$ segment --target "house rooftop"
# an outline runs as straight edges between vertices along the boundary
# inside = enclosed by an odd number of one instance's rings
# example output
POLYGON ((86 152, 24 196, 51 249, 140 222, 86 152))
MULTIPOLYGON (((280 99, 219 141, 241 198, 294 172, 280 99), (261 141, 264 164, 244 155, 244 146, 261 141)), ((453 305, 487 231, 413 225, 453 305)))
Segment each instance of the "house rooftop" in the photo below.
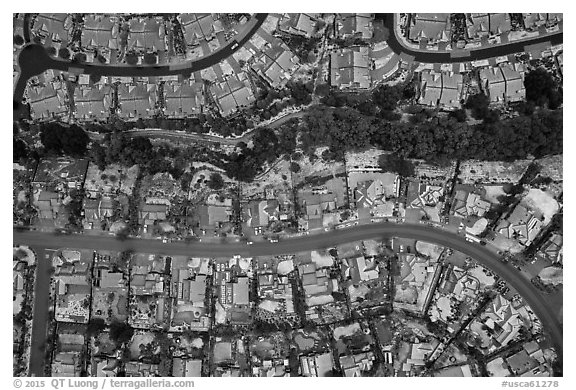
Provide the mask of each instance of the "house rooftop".
POLYGON ((413 14, 414 25, 409 28, 409 38, 414 41, 420 41, 420 39, 425 38, 432 41, 448 41, 450 38, 450 14, 445 13, 429 14, 413 14))
POLYGON ((353 88, 366 89, 370 87, 371 83, 368 58, 368 52, 367 48, 357 48, 354 50, 348 49, 344 49, 338 52, 331 53, 331 60, 330 64, 331 74, 331 85, 341 88, 353 88))
POLYGON ((143 19, 134 18, 130 20, 130 33, 129 48, 132 49, 157 51, 160 50, 165 50, 165 45, 161 26, 155 18, 150 17, 143 19))
POLYGON ((470 14, 467 14, 467 27, 468 37, 473 39, 478 37, 494 35, 498 35, 509 32, 511 28, 510 18, 508 13, 474 13, 470 14))
POLYGON ((55 14, 38 14, 34 22, 33 29, 34 32, 51 36, 54 40, 69 41, 69 35, 72 25, 68 14, 64 13, 55 14))
POLYGON ((339 37, 345 38, 354 36, 358 36, 363 39, 368 39, 372 38, 373 32, 373 28, 372 24, 373 16, 372 14, 344 14, 339 14, 337 21, 337 32, 339 37))
POLYGON ((87 47, 103 48, 114 49, 118 48, 117 38, 118 34, 118 22, 115 17, 96 15, 85 15, 81 40, 82 46, 87 47))

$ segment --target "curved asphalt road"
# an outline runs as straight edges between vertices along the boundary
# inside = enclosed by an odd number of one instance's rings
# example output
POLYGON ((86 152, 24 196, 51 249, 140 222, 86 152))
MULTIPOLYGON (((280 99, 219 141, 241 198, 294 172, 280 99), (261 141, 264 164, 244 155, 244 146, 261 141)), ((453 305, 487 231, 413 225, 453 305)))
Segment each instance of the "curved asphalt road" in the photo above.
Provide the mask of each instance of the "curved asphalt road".
POLYGON ((513 54, 525 51, 524 47, 546 42, 550 42, 552 46, 563 43, 563 32, 559 32, 547 34, 538 38, 534 38, 502 44, 492 45, 485 47, 470 50, 468 55, 459 56, 458 53, 466 53, 467 51, 463 50, 459 50, 448 52, 438 52, 412 49, 402 44, 396 33, 395 24, 395 14, 384 14, 384 25, 389 31, 389 36, 387 43, 393 52, 399 55, 403 54, 414 57, 414 62, 431 63, 455 63, 482 60, 513 54))
POLYGON ((336 230, 326 233, 282 240, 277 243, 256 243, 249 245, 242 243, 211 244, 194 242, 190 243, 179 242, 164 244, 157 240, 130 239, 123 242, 111 237, 74 235, 56 237, 52 234, 36 232, 14 232, 14 243, 53 248, 58 247, 88 248, 96 250, 130 250, 171 255, 201 256, 210 257, 228 257, 237 254, 247 257, 283 254, 329 247, 346 242, 372 238, 393 237, 408 238, 430 242, 459 251, 473 258, 496 273, 517 290, 541 321, 545 331, 550 334, 552 343, 561 357, 563 349, 563 339, 562 326, 546 300, 530 282, 518 274, 517 270, 507 263, 503 263, 496 255, 480 245, 466 241, 463 237, 427 225, 397 224, 383 222, 336 230))
POLYGON ((193 61, 164 65, 130 65, 126 64, 114 65, 109 65, 93 63, 80 63, 49 56, 43 46, 36 44, 27 44, 19 54, 18 61, 21 71, 14 89, 13 101, 21 101, 25 88, 28 79, 49 69, 53 69, 68 72, 74 71, 85 74, 96 74, 102 76, 116 76, 139 77, 153 76, 186 75, 209 67, 230 56, 246 43, 256 32, 264 22, 268 14, 261 13, 253 16, 247 23, 243 31, 236 36, 229 44, 219 49, 208 56, 193 61))

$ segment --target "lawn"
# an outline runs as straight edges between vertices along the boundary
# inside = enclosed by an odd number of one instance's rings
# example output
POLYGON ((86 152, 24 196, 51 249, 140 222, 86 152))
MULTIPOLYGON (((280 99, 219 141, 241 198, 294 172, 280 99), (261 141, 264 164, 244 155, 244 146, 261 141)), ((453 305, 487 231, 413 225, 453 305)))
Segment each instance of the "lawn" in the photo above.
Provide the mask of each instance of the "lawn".
POLYGON ((346 326, 335 327, 333 334, 335 339, 337 340, 343 338, 341 337, 351 336, 357 333, 357 332, 361 332, 361 328, 359 323, 356 322, 346 326))
POLYGON ((315 339, 304 334, 302 334, 304 333, 300 331, 294 336, 294 340, 298 347, 300 353, 305 353, 310 350, 314 348, 316 341, 315 339))

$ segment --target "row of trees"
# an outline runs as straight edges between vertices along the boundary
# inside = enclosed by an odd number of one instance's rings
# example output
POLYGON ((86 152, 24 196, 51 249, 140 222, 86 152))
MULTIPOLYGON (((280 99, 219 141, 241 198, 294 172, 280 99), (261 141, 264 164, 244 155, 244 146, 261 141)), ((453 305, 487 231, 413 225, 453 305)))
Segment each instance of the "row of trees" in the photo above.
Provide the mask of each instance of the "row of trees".
POLYGON ((476 125, 469 125, 454 118, 437 118, 421 123, 391 122, 372 116, 365 116, 355 109, 344 107, 337 110, 331 107, 317 106, 310 109, 304 119, 301 139, 303 151, 326 144, 331 152, 329 156, 336 159, 342 158, 346 150, 361 150, 371 145, 393 152, 404 158, 420 158, 431 162, 442 163, 454 158, 511 161, 532 155, 538 157, 562 152, 562 111, 539 109, 530 116, 521 116, 490 123, 486 121, 476 125))

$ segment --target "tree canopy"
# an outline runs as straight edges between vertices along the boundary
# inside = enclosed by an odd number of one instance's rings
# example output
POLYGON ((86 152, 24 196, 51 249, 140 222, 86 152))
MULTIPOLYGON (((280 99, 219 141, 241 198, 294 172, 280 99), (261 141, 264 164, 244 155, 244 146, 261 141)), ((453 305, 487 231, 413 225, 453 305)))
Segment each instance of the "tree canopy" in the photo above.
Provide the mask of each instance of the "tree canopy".
POLYGON ((414 164, 410 161, 397 154, 393 153, 394 154, 383 154, 379 156, 378 163, 380 167, 383 171, 388 171, 397 173, 401 176, 407 177, 414 176, 415 172, 414 168, 414 164))
POLYGON ((546 106, 553 110, 558 108, 562 103, 562 91, 558 84, 550 73, 546 69, 539 67, 527 73, 524 80, 524 84, 526 89, 526 97, 527 101, 532 102, 539 106, 546 106))
POLYGON ((43 145, 48 152, 52 152, 58 154, 64 154, 76 156, 81 156, 85 155, 90 138, 82 128, 75 124, 68 126, 55 122, 40 123, 40 138, 43 145))
POLYGON ((15 137, 13 137, 13 162, 18 162, 20 159, 25 158, 28 156, 29 152, 28 148, 24 141, 15 137))
POLYGON ((490 101, 487 95, 482 93, 478 93, 469 96, 465 103, 465 107, 471 110, 473 118, 480 120, 485 118, 489 113, 489 108, 490 101))
POLYGON ((208 183, 208 187, 214 190, 219 190, 223 188, 224 186, 224 181, 222 177, 219 173, 212 173, 210 176, 208 183))
POLYGON ((110 324, 110 335, 111 339, 115 341, 119 345, 128 342, 132 337, 134 333, 134 329, 126 323, 122 322, 115 321, 110 324))

